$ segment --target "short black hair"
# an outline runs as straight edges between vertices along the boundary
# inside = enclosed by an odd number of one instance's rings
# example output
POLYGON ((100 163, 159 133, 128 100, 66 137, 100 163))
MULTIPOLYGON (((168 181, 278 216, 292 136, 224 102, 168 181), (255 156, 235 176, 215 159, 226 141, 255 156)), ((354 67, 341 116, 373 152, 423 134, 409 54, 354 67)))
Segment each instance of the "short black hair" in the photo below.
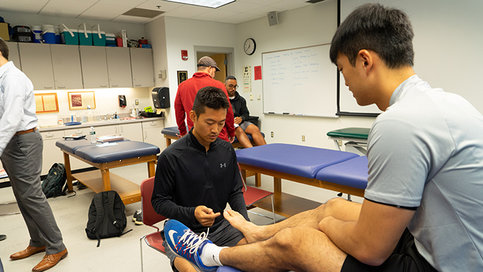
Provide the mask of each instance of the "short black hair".
POLYGON ((414 66, 414 54, 412 40, 414 36, 413 30, 407 14, 400 10, 392 8, 387 8, 379 4, 365 4, 354 10, 344 21, 339 27, 333 37, 330 50, 330 56, 331 60, 335 65, 339 53, 347 56, 350 63, 354 66, 358 52, 362 49, 372 50, 377 53, 389 68, 397 68, 408 65, 414 66))
POLYGON ((9 49, 5 41, 1 38, 0 39, 0 51, 3 57, 8 60, 9 54, 9 49))
POLYGON ((235 76, 231 75, 230 75, 226 77, 225 82, 229 80, 237 80, 235 76))
POLYGON ((213 109, 222 109, 220 108, 227 109, 230 105, 228 101, 226 94, 220 89, 216 87, 209 86, 200 89, 197 93, 194 102, 192 109, 195 112, 196 116, 200 116, 200 114, 204 113, 206 107, 213 109))

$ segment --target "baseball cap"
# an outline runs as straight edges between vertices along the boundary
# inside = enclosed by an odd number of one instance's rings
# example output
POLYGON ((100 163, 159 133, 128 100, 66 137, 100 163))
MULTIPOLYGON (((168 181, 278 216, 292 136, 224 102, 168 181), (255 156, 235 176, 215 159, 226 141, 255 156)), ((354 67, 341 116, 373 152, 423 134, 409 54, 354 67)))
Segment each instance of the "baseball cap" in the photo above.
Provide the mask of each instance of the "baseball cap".
POLYGON ((217 70, 215 71, 220 71, 216 63, 211 57, 207 56, 204 56, 199 59, 197 66, 213 67, 217 70))

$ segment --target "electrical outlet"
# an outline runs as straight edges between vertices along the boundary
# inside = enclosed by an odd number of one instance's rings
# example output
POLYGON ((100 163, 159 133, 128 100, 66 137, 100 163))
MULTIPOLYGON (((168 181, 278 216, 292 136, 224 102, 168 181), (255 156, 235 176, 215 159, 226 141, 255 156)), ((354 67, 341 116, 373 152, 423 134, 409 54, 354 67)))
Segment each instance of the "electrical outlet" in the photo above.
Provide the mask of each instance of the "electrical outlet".
POLYGON ((137 97, 135 100, 135 105, 139 105, 139 100, 137 97))
POLYGON ((251 102, 252 101, 254 100, 253 94, 251 92, 249 96, 251 102))
POLYGON ((271 138, 275 137, 274 136, 274 133, 275 132, 271 131, 271 138))
POLYGON ((305 142, 305 135, 302 135, 302 142, 305 142))

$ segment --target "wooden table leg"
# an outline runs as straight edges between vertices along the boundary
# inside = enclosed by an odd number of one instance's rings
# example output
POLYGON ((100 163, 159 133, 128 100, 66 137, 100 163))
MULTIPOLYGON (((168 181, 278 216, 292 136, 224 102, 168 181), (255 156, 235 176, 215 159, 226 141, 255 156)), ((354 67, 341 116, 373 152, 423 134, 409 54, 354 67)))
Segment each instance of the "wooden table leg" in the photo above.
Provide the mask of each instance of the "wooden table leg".
POLYGON ((72 177, 70 161, 69 156, 67 153, 63 152, 64 158, 64 164, 66 172, 67 184, 68 188, 68 192, 73 192, 73 177, 72 177))
POLYGON ((274 177, 274 194, 281 194, 282 191, 281 178, 274 177))
POLYGON ((166 137, 165 136, 166 142, 166 147, 170 146, 171 142, 171 139, 166 137))
POLYGON ((110 178, 110 174, 109 169, 101 169, 102 179, 104 187, 104 191, 108 191, 111 190, 110 178))
POLYGON ((155 176, 155 162, 153 161, 151 161, 147 163, 148 167, 148 177, 152 177, 155 176))
POLYGON ((256 187, 260 187, 261 185, 261 174, 259 173, 255 173, 255 185, 256 187))

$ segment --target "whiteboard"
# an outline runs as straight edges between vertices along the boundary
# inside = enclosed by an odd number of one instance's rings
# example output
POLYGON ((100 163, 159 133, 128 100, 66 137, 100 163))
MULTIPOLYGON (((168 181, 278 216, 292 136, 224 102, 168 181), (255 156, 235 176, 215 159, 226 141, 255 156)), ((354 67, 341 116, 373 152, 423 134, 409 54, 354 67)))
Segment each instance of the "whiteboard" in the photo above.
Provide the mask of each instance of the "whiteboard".
MULTIPOLYGON (((477 108, 481 112, 483 112, 483 90, 478 82, 483 74, 483 51, 480 47, 483 43, 483 17, 480 13, 483 9, 483 1, 477 0, 456 1, 452 0, 427 0, 423 1, 417 0, 341 0, 341 22, 357 7, 365 3, 372 2, 380 3, 385 6, 399 8, 407 13, 412 24, 415 36, 413 40, 415 56, 414 63, 414 70, 419 77, 426 81, 434 88, 442 88, 446 91, 461 95, 477 108)), ((360 107, 344 85, 343 76, 340 76, 340 111, 364 113, 365 112, 381 112, 373 105, 369 107, 360 107)))
POLYGON ((262 72, 263 112, 266 114, 279 114, 297 116, 336 117, 337 107, 337 69, 335 65, 330 62, 329 54, 330 44, 320 45, 269 52, 262 52, 262 72))

